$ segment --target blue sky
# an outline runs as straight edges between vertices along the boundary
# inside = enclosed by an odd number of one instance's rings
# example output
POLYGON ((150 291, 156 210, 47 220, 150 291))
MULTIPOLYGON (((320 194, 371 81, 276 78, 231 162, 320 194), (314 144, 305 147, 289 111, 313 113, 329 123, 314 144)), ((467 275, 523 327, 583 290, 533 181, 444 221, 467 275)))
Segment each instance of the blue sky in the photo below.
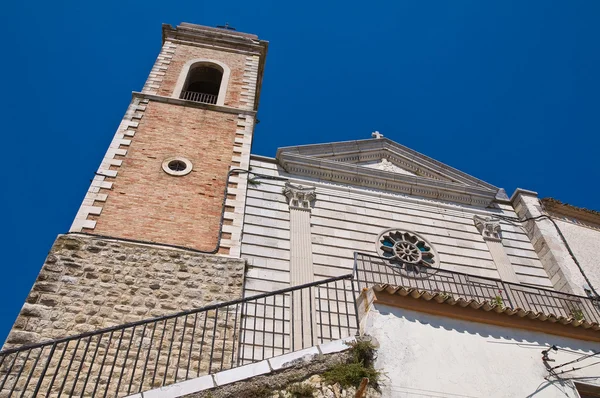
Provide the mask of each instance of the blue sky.
POLYGON ((596 157, 599 151, 600 67, 600 1, 432 1, 310 2, 174 1, 94 1, 3 2, 3 43, 1 69, 5 94, 0 97, 4 167, 0 168, 1 185, 0 204, 5 211, 0 223, 0 264, 3 276, 0 294, 0 341, 4 340, 57 234, 67 231, 95 171, 130 101, 132 91, 140 91, 161 46, 161 23, 177 24, 183 21, 213 26, 227 22, 241 31, 257 34, 270 44, 253 153, 272 157, 279 146, 369 138, 372 131, 378 130, 391 139, 507 190, 509 196, 517 186, 579 206, 598 209, 600 168, 596 157))

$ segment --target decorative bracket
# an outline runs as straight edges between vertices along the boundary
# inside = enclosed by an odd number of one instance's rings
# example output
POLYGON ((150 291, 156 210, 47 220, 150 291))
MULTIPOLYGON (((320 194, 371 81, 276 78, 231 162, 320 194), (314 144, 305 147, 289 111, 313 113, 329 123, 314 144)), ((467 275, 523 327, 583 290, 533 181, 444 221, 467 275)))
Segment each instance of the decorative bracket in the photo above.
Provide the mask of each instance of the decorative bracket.
POLYGON ((479 231, 485 240, 501 242, 502 238, 500 220, 492 217, 483 217, 476 215, 473 218, 476 227, 479 231))
POLYGON ((305 210, 311 210, 311 204, 316 198, 315 187, 304 187, 300 185, 293 185, 288 182, 283 189, 282 193, 286 196, 290 208, 305 210))

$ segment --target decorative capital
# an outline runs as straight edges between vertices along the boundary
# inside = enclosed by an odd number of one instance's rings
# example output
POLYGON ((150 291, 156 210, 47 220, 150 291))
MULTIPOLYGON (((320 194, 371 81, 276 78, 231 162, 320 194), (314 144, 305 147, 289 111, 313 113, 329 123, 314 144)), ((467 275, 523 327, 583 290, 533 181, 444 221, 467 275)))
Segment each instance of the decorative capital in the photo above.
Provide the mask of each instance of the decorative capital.
POLYGON ((310 210, 310 203, 316 199, 315 187, 304 187, 300 185, 294 185, 287 182, 284 187, 282 192, 286 197, 288 201, 290 208, 302 209, 306 210, 310 210))
POLYGON ((500 220, 492 217, 483 217, 475 215, 473 218, 476 227, 479 231, 485 240, 498 241, 502 240, 500 220))

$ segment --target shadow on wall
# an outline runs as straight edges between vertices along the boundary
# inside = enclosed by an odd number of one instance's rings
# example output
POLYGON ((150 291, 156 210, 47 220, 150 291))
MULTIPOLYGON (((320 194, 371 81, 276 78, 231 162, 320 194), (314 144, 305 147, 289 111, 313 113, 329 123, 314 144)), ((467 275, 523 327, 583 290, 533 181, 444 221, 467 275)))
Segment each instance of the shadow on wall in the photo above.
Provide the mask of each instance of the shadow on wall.
MULTIPOLYGON (((573 354, 590 353, 595 352, 598 348, 598 343, 594 342, 579 340, 553 335, 519 329, 515 329, 499 326, 465 321, 433 315, 427 314, 427 322, 412 315, 417 313, 400 309, 380 306, 378 309, 380 314, 384 316, 393 316, 404 319, 410 322, 415 322, 436 328, 479 336, 511 341, 490 341, 489 344, 499 344, 516 345, 522 348, 536 349, 534 350, 543 349, 555 345, 560 347, 564 350, 570 350, 573 354)), ((500 314, 497 316, 506 316, 500 314)))
POLYGON ((583 358, 589 354, 597 353, 599 348, 598 343, 537 332, 467 321, 376 304, 366 331, 376 337, 385 351, 380 357, 382 366, 388 370, 392 376, 390 388, 396 392, 418 391, 431 393, 435 396, 464 396, 577 397, 572 381, 600 385, 600 362, 598 357, 583 358), (556 372, 566 371, 560 378, 550 375, 542 359, 542 351, 556 344, 558 351, 550 351, 550 366, 562 365, 573 360, 582 359, 576 366, 579 370, 575 373, 569 364, 556 372), (421 373, 428 370, 439 373, 435 381, 419 379, 421 373), (403 344, 399 344, 398 338, 403 335, 403 344), (454 365, 449 368, 444 365, 449 363, 454 365), (466 390, 464 383, 471 383, 466 390))
POLYGON ((526 398, 536 397, 539 394, 545 393, 548 388, 555 388, 562 392, 566 397, 569 397, 568 391, 572 391, 573 388, 568 381, 558 380, 552 380, 548 381, 545 381, 540 384, 533 393, 530 394, 525 397, 526 398))

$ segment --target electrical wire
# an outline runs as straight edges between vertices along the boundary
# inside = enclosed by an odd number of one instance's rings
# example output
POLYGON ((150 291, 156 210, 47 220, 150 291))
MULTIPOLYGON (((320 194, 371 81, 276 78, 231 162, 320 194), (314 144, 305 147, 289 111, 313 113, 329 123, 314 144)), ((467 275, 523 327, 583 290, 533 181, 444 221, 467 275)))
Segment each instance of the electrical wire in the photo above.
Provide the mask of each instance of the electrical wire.
POLYGON ((564 374, 567 373, 583 369, 599 364, 600 364, 600 361, 598 361, 591 364, 577 368, 573 368, 569 370, 565 370, 559 373, 553 372, 552 373, 555 377, 559 377, 559 376, 564 374))
POLYGON ((549 369, 551 371, 562 367, 570 364, 579 362, 585 359, 593 357, 600 354, 600 351, 591 354, 587 354, 574 360, 570 361, 560 365, 558 365, 549 369))
POLYGON ((581 274, 585 280, 590 289, 596 298, 600 298, 600 296, 585 273, 585 272, 580 264, 563 234, 555 220, 551 216, 544 214, 539 216, 526 218, 521 220, 517 218, 502 216, 495 216, 498 218, 508 222, 517 221, 521 223, 532 221, 536 221, 542 219, 548 219, 554 226, 558 233, 570 256, 573 261, 577 266, 581 274))

